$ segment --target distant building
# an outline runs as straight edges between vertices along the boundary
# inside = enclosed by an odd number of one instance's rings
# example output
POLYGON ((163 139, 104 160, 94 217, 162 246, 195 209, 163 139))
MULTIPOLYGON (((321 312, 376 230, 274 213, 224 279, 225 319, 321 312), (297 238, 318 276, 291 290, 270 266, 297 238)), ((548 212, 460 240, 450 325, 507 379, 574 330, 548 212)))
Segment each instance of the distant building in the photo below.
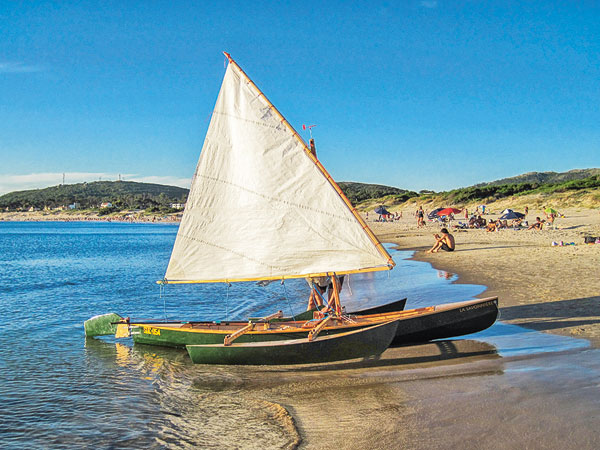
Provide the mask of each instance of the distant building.
POLYGON ((40 211, 40 208, 39 208, 32 206, 31 206, 28 211, 30 212, 39 211, 40 211))
POLYGON ((113 206, 111 202, 103 202, 102 204, 101 202, 100 208, 112 208, 112 206, 113 206))
POLYGON ((75 202, 72 204, 68 205, 68 209, 72 210, 77 209, 81 208, 80 207, 80 203, 76 202, 75 202))
POLYGON ((174 209, 181 210, 185 208, 185 203, 171 203, 170 206, 170 208, 174 209))
POLYGON ((62 211, 67 209, 66 206, 63 205, 53 208, 53 210, 62 211))

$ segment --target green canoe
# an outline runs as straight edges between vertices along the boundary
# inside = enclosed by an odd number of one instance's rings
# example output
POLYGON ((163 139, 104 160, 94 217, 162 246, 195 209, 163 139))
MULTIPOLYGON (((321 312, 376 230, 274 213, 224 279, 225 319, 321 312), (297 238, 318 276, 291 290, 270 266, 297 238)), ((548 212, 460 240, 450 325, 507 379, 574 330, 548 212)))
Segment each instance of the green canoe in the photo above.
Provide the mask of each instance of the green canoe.
POLYGON ((228 346, 222 344, 202 345, 187 345, 186 348, 193 362, 199 364, 248 365, 283 365, 321 363, 367 357, 380 354, 387 349, 395 336, 399 321, 391 321, 386 323, 328 336, 321 336, 311 342, 306 338, 282 341, 273 341, 246 343, 234 343, 228 346))

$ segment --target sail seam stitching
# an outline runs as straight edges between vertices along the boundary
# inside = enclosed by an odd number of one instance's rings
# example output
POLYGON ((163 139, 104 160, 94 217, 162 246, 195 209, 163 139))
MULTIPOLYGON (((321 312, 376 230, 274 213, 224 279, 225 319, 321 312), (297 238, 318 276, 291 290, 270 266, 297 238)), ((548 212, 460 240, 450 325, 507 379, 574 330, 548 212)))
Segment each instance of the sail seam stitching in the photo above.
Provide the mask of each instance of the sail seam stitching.
POLYGON ((334 218, 338 219, 343 220, 350 223, 354 223, 353 218, 348 218, 341 216, 336 215, 329 212, 308 206, 292 202, 263 194, 231 182, 214 177, 202 174, 197 174, 197 176, 203 178, 235 187, 241 190, 246 192, 251 193, 259 197, 276 202, 306 210, 317 213, 334 218))

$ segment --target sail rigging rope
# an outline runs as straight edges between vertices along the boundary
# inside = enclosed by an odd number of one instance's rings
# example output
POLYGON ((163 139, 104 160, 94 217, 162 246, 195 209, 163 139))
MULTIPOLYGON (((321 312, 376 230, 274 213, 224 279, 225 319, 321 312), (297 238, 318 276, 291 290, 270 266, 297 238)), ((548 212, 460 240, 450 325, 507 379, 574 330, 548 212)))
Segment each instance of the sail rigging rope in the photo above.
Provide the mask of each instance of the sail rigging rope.
POLYGON ((160 284, 159 287, 159 298, 162 298, 163 300, 163 307, 164 317, 164 321, 167 322, 166 303, 166 296, 164 292, 164 284, 160 284))
POLYGON ((227 282, 226 299, 226 321, 228 321, 229 309, 229 292, 231 285, 231 283, 227 282))
POLYGON ((290 310, 293 319, 295 322, 295 315, 292 308, 289 298, 287 295, 287 291, 284 278, 281 281, 281 285, 283 286, 284 294, 285 299, 287 300, 288 306, 290 310))

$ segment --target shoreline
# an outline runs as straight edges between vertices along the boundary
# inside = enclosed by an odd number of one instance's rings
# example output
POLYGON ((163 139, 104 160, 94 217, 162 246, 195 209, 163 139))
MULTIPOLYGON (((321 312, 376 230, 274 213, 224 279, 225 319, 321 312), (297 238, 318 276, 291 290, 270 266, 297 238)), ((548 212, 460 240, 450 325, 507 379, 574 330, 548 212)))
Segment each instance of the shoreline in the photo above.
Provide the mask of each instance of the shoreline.
POLYGON ((165 215, 158 214, 146 215, 142 215, 127 211, 114 215, 108 215, 102 216, 92 212, 86 214, 78 213, 52 212, 45 212, 37 211, 35 212, 0 212, 0 223, 3 222, 102 222, 133 223, 165 223, 170 224, 179 223, 181 219, 181 213, 177 213, 165 215))
MULTIPOLYGON (((424 253, 433 243, 432 235, 440 229, 438 223, 426 222, 425 228, 417 228, 413 212, 404 210, 402 219, 391 222, 375 222, 367 216, 363 216, 380 241, 394 243, 398 249, 414 251, 412 259, 430 263, 433 268, 457 274, 458 278, 454 283, 486 285, 486 289, 479 297, 498 296, 502 321, 536 330, 589 340, 594 347, 600 347, 600 244, 583 244, 583 235, 600 236, 600 214, 598 210, 580 208, 564 210, 565 218, 557 219, 556 229, 538 231, 528 230, 503 230, 491 233, 473 229, 453 231, 457 245, 456 252, 424 253), (554 242, 573 242, 577 245, 550 246, 554 242)), ((124 212, 119 216, 99 216, 94 213, 38 212, 0 212, 0 222, 38 222, 42 221, 175 224, 179 223, 180 214, 143 216, 124 212)), ((526 219, 544 215, 542 211, 532 210, 526 219)), ((498 215, 486 215, 487 219, 495 219, 498 215)))
MULTIPOLYGON (((420 230, 408 220, 389 223, 377 223, 374 227, 379 238, 395 244, 398 249, 415 251, 411 259, 430 263, 433 268, 457 274, 458 278, 454 283, 486 285, 486 290, 477 297, 499 296, 500 320, 507 323, 545 332, 589 340, 593 347, 600 349, 600 244, 583 244, 583 235, 600 236, 600 215, 597 210, 566 210, 566 218, 557 221, 557 229, 537 231, 529 230, 505 230, 489 233, 484 230, 451 231, 456 238, 456 251, 450 253, 442 252, 431 254, 425 252, 433 243, 432 233, 439 232, 439 226, 430 224, 420 230), (551 242, 575 242, 576 245, 552 246, 551 242)), ((527 218, 541 214, 533 212, 527 218)))

